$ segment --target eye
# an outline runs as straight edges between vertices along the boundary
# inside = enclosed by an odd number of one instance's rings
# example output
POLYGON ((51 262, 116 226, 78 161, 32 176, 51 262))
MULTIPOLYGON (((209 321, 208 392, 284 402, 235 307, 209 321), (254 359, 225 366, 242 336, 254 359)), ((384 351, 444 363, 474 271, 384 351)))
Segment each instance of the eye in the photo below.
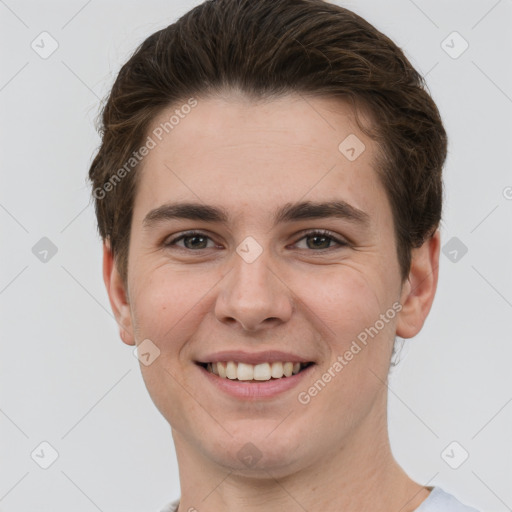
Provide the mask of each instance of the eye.
MULTIPOLYGON (((164 241, 163 245, 168 248, 173 246, 187 250, 198 250, 212 248, 217 246, 208 235, 198 231, 187 231, 168 241, 164 241), (182 246, 178 242, 183 242, 182 246)), ((316 251, 321 251, 331 249, 333 243, 341 247, 350 245, 347 242, 339 238, 331 232, 326 230, 314 230, 307 233, 293 245, 299 244, 302 240, 306 240, 306 247, 298 247, 302 249, 312 249, 316 251)))
POLYGON ((172 246, 176 246, 185 249, 193 250, 200 249, 205 249, 215 247, 215 245, 209 236, 197 231, 189 231, 183 233, 176 237, 170 240, 164 242, 164 246, 168 247, 172 246), (183 245, 178 245, 177 243, 183 240, 183 245), (212 245, 208 246, 208 241, 212 242, 212 245))
POLYGON ((329 231, 325 230, 315 230, 307 233, 300 239, 295 243, 298 244, 302 240, 306 240, 306 249, 313 249, 318 251, 325 250, 332 248, 331 243, 333 242, 339 246, 348 246, 349 244, 339 238, 329 231), (307 242, 311 241, 311 243, 307 242))

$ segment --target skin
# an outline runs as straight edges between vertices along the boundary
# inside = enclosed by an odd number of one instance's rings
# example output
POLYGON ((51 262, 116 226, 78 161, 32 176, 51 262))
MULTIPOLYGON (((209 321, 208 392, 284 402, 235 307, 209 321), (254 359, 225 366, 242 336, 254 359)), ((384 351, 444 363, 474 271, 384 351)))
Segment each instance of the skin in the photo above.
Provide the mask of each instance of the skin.
MULTIPOLYGON (((107 240, 104 245, 104 279, 123 341, 130 346, 149 338, 161 352, 151 365, 140 367, 151 398, 171 426, 180 470, 181 500, 179 511, 282 511, 414 511, 431 490, 411 480, 392 457, 387 430, 387 378, 395 335, 409 339, 420 331, 432 304, 438 280, 439 232, 412 253, 412 266, 407 280, 401 281, 390 205, 372 164, 377 152, 374 143, 357 128, 351 107, 339 100, 291 95, 258 103, 234 92, 198 100, 198 106, 146 156, 134 205, 130 242, 127 287, 119 274, 107 240), (251 352, 276 349, 295 353, 317 363, 308 379, 297 387, 267 400, 251 401, 225 396, 206 381, 193 361, 208 353, 236 348, 251 352), (310 219, 274 225, 271 213, 286 203, 342 199, 370 216, 367 227, 338 218, 310 219), (347 350, 360 332, 372 325, 398 301, 403 308, 306 406, 297 400, 297 392, 306 390, 347 350), (232 217, 227 224, 171 218, 145 230, 142 222, 147 213, 162 204, 180 200, 225 207, 232 217), (352 163, 337 148, 349 134, 355 134, 367 146, 364 152, 352 163), (327 229, 350 245, 343 246, 327 241, 321 252, 303 230, 327 229), (235 249, 249 235, 261 245, 262 253, 253 263, 246 263, 235 249), (250 441, 262 456, 256 465, 248 467, 236 455, 250 441), (207 242, 192 238, 167 247, 163 243, 191 228, 208 236, 207 242)), ((156 127, 173 113, 174 105, 153 122, 156 127)))

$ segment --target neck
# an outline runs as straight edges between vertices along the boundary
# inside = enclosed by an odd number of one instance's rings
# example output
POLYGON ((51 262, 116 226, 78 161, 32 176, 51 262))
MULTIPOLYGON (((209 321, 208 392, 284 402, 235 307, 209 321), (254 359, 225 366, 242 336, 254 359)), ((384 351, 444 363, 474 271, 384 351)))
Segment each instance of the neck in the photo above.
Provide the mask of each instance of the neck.
POLYGON ((179 512, 195 511, 200 512, 233 512, 241 510, 245 512, 280 512, 284 510, 292 512, 318 512, 328 510, 388 512, 392 511, 413 512, 429 494, 430 490, 416 483, 407 476, 392 456, 388 437, 386 417, 379 418, 369 419, 357 429, 357 433, 344 441, 340 447, 287 472, 280 471, 278 475, 269 468, 263 468, 258 474, 249 476, 238 471, 220 465, 206 457, 179 432, 173 430, 173 434, 180 473, 181 493, 179 512))

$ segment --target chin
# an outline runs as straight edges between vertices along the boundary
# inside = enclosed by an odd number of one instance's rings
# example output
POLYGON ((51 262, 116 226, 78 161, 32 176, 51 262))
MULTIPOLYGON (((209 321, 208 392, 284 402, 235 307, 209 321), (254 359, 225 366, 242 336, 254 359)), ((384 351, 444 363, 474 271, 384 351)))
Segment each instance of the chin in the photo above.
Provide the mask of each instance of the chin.
POLYGON ((286 476, 300 469, 302 461, 308 458, 300 439, 296 439, 288 432, 284 435, 279 435, 271 429, 266 428, 264 432, 260 429, 260 433, 247 430, 232 437, 228 436, 215 446, 205 450, 210 453, 212 461, 237 475, 254 478, 266 479, 270 476, 275 477, 286 476))

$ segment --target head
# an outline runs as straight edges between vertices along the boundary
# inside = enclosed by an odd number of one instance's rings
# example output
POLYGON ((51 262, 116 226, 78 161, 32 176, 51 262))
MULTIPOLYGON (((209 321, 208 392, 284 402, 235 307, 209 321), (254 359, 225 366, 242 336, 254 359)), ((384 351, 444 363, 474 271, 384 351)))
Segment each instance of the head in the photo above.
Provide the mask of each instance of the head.
POLYGON ((133 345, 149 338, 160 354, 150 366, 140 365, 150 394, 178 437, 222 465, 236 464, 238 451, 250 438, 275 470, 294 466, 331 445, 377 427, 385 414, 385 390, 380 379, 386 379, 395 337, 411 338, 421 329, 435 295, 442 197, 441 173, 446 155, 447 140, 440 115, 419 74, 391 40, 353 12, 319 0, 222 0, 205 2, 144 41, 120 71, 102 112, 102 144, 89 170, 100 234, 104 242, 104 278, 124 342, 133 345), (300 388, 286 392, 274 400, 241 401, 204 389, 202 362, 211 354, 236 349, 249 352, 290 351, 313 363, 300 388), (297 397, 328 371, 332 376, 326 389, 297 397), (267 435, 284 416, 283 405, 294 413, 271 438, 267 435), (318 432, 316 448, 300 443, 307 431, 318 432), (349 350, 353 354, 339 372, 332 366, 349 350), (201 233, 193 238, 177 240, 187 229, 201 233), (329 242, 327 250, 303 241, 329 242), (308 235, 318 227, 330 233, 308 235), (222 426, 212 420, 218 410, 222 426), (255 257, 243 258, 244 250, 255 257))

